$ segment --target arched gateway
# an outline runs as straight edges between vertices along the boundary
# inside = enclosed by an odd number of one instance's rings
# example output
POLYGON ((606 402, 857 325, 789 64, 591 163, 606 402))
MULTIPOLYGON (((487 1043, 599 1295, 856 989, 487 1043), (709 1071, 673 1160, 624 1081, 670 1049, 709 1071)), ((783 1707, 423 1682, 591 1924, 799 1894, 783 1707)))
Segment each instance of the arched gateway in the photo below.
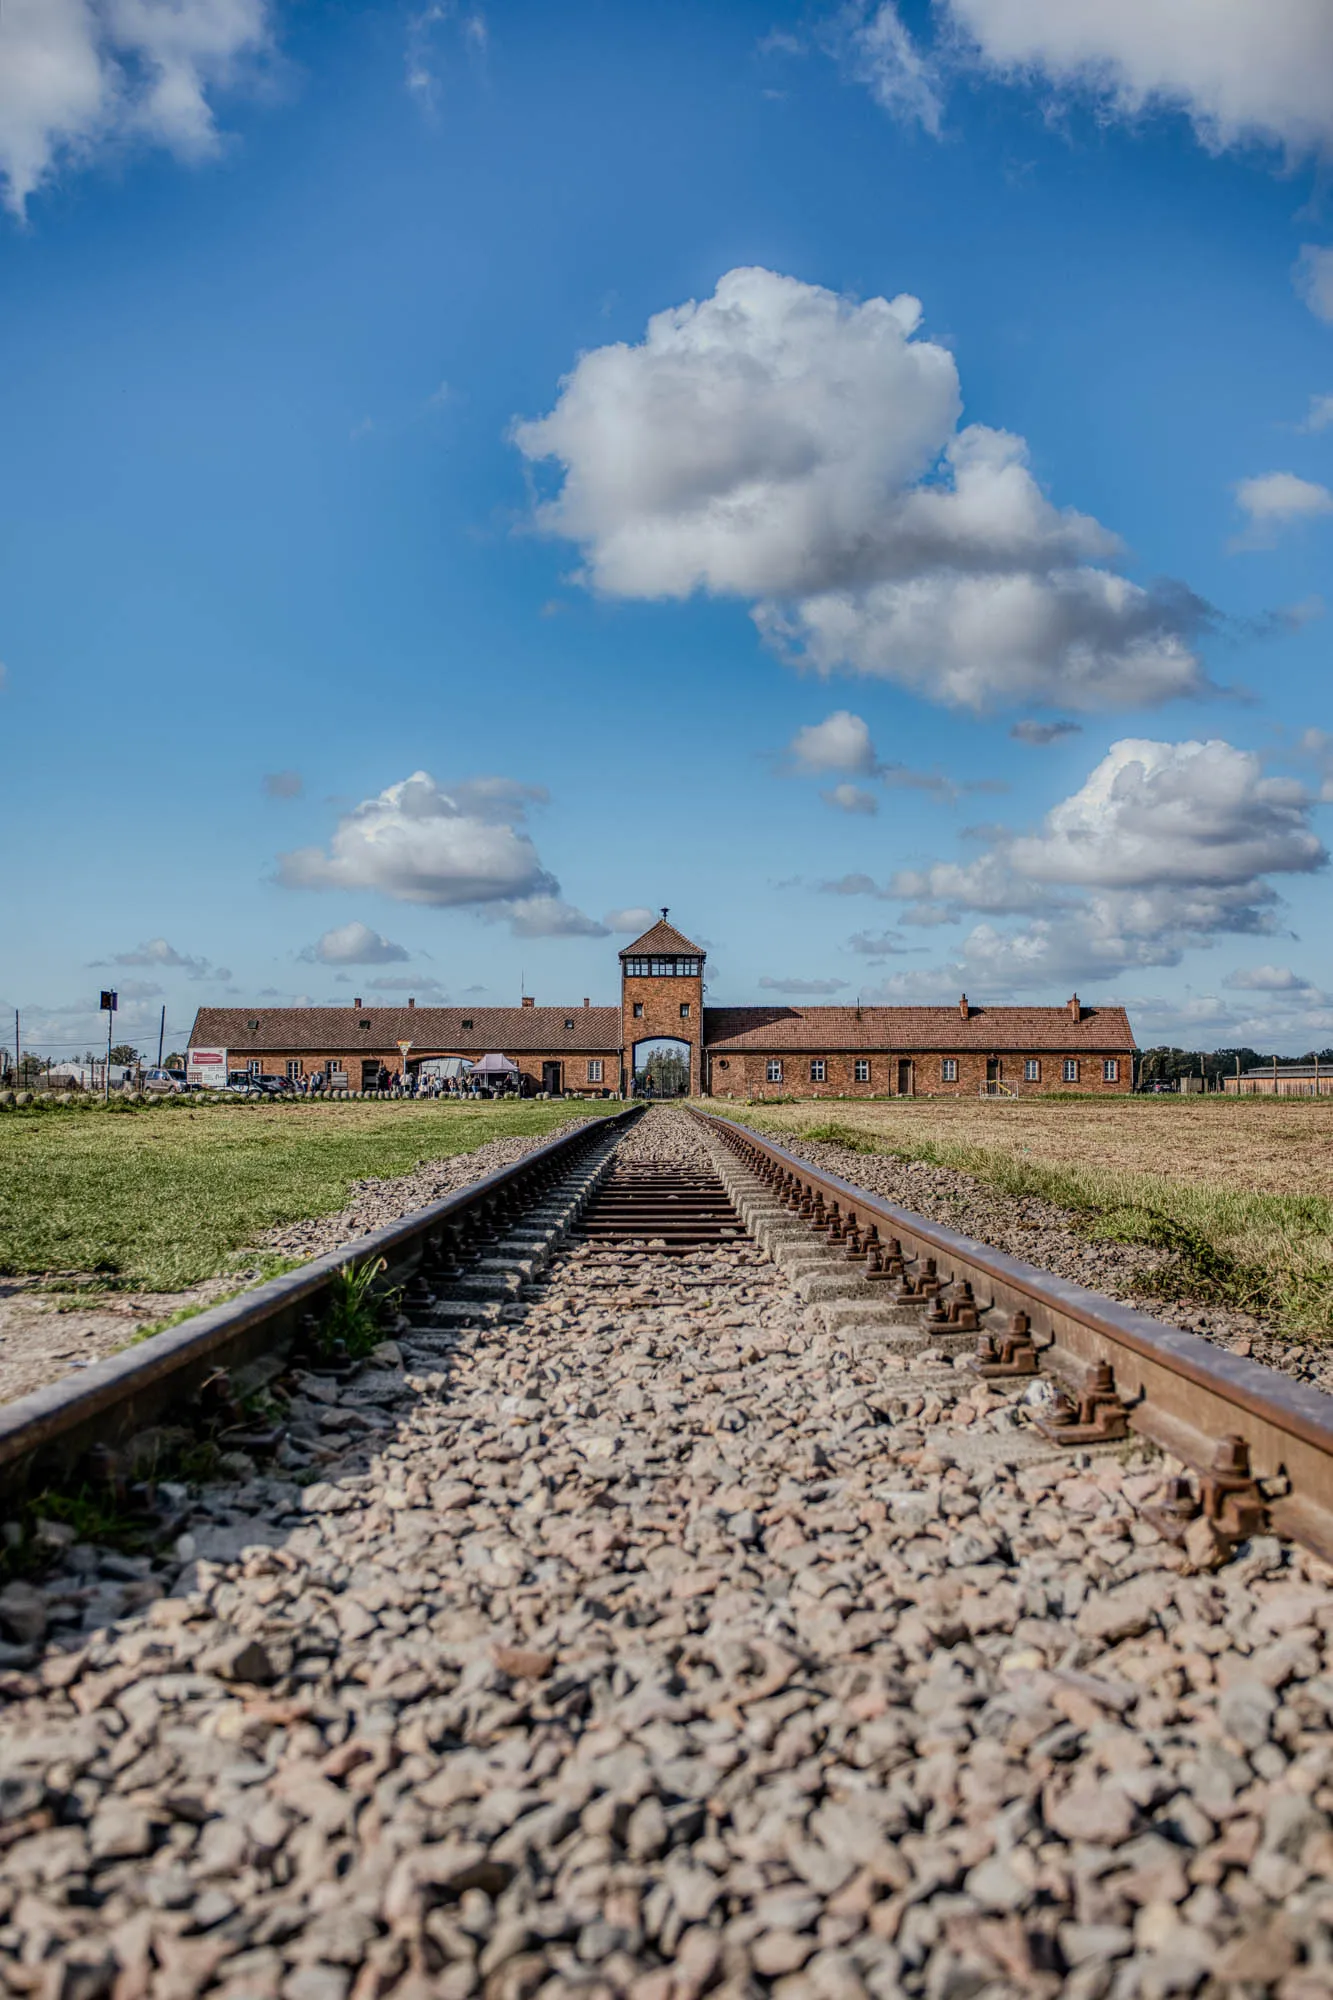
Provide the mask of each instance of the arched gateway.
POLYGON ((504 1055, 524 1094, 628 1096, 638 1075, 655 1082, 653 1092, 734 1099, 1022 1096, 1056 1089, 1115 1094, 1132 1089, 1134 1037, 1123 1009, 1086 1007, 1075 994, 1062 1006, 977 1007, 963 994, 955 1006, 704 1005, 705 949, 674 928, 664 907, 659 921, 620 953, 620 1005, 538 1005, 532 996, 509 1008, 384 1006, 356 999, 351 1008, 201 1008, 190 1039, 192 1055, 220 1069, 288 1079, 296 1089, 383 1090, 406 1072, 423 1083, 465 1072, 491 1052, 504 1055))

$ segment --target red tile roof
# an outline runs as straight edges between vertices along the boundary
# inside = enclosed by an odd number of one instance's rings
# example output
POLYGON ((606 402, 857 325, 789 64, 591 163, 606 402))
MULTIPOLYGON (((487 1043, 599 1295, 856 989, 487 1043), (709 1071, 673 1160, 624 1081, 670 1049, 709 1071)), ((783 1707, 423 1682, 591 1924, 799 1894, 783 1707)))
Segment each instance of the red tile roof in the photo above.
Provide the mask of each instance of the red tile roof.
POLYGON ((703 948, 692 942, 663 918, 618 954, 621 959, 631 955, 680 955, 705 956, 703 948))
POLYGON ((398 1040, 411 1040, 413 1057, 431 1054, 540 1053, 556 1056, 565 1051, 616 1054, 620 1045, 620 1011, 617 1007, 445 1008, 372 1005, 358 1010, 344 1007, 200 1008, 190 1035, 191 1045, 224 1047, 236 1053, 392 1053, 398 1040))
POLYGON ((703 1030, 705 1047, 711 1051, 812 1052, 843 1050, 976 1052, 1130 1052, 1135 1042, 1123 1008, 1083 1008, 1076 1023, 1065 1006, 972 1007, 965 1021, 957 1006, 819 1006, 800 1008, 775 1005, 766 1007, 704 1008, 703 1030))

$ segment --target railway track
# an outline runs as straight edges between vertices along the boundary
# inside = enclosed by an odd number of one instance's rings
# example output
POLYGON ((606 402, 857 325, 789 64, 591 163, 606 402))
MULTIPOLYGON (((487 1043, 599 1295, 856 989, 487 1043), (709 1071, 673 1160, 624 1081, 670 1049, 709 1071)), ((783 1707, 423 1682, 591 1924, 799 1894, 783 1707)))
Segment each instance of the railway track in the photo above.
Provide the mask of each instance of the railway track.
MULTIPOLYGON (((0 1967, 10 1990, 69 2000, 383 2000, 780 1995, 782 2000, 1041 1996, 1312 2000, 1333 1982, 1333 1570, 1288 1533, 1318 1528, 1316 1496, 1252 1449, 1265 1519, 1163 1488, 1155 1389, 1137 1398, 1127 1372, 1154 1325, 900 1212, 723 1122, 664 1107, 567 1141, 343 1254, 387 1259, 402 1302, 396 1335, 359 1369, 323 1361, 303 1342, 337 1272, 309 1269, 197 1322, 72 1411, 10 1409, 0 1450, 12 1471, 49 1472, 218 1378, 258 1368, 284 1400, 281 1444, 229 1451, 228 1477, 197 1490, 166 1480, 180 1515, 166 1545, 126 1554, 48 1524, 51 1569, 0 1591, 0 1967), (1096 1437, 1073 1439, 1051 1382, 1082 1393, 1096 1437), (1126 1412, 1122 1423, 1085 1379, 1108 1355, 1126 1412)), ((1226 1369, 1206 1386, 1232 1410, 1255 1386, 1226 1369)), ((1261 1419, 1272 1428, 1296 1415, 1274 1387, 1261 1419)))

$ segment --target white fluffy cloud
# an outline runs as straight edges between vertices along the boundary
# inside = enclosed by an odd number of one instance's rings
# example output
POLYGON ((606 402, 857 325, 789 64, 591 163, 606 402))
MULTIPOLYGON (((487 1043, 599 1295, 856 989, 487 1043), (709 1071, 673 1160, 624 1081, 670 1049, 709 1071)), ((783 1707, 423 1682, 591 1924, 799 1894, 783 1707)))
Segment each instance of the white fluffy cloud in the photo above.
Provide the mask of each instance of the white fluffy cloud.
POLYGON ((645 906, 632 906, 609 911, 605 914, 604 923, 609 931, 638 935, 649 929, 657 918, 658 912, 645 906))
POLYGON ((836 810, 855 815, 874 816, 878 810, 878 801, 873 793, 848 781, 844 781, 821 792, 822 799, 836 810))
POLYGON ((279 880, 287 887, 377 890, 398 900, 442 907, 493 903, 558 891, 556 881, 542 868, 534 844, 521 823, 528 805, 545 797, 541 791, 496 778, 473 780, 442 790, 428 773, 419 771, 356 807, 339 821, 327 851, 312 846, 279 856, 279 880))
POLYGON ((878 773, 879 765, 868 725, 864 719, 846 710, 832 712, 822 723, 805 726, 798 730, 789 747, 791 756, 800 770, 815 774, 841 773, 868 776, 878 773))
POLYGON ((410 955, 406 948, 390 940, 359 921, 355 920, 324 933, 314 944, 305 948, 299 955, 302 960, 333 965, 374 965, 407 960, 410 955))
POLYGON ((909 296, 858 302, 761 268, 727 272, 711 297, 655 315, 640 345, 617 343, 585 354, 566 378, 551 414, 513 429, 525 457, 564 469, 559 493, 538 508, 539 525, 582 546, 588 585, 625 598, 685 597, 696 590, 748 598, 764 637, 822 673, 846 671, 892 680, 932 697, 977 708, 1017 699, 1042 699, 1082 708, 1160 701, 1202 686, 1191 640, 1205 609, 1180 587, 1140 588, 1102 565, 1119 551, 1117 539, 1088 516, 1052 506, 1030 474, 1023 440, 980 425, 957 430, 962 398, 952 355, 918 333, 921 305, 909 296))
POLYGON ((542 866, 535 846, 523 823, 529 805, 546 801, 545 791, 496 776, 473 779, 442 789, 427 772, 418 771, 342 816, 326 849, 311 846, 279 856, 277 880, 289 888, 373 890, 401 901, 439 907, 476 907, 482 914, 508 919, 517 936, 607 935, 607 929, 560 899, 557 880, 542 866))
POLYGON ((236 84, 246 65, 265 50, 270 40, 268 0, 6 0, 0 11, 0 168, 6 205, 20 218, 31 195, 64 163, 81 164, 100 148, 137 141, 164 146, 184 160, 198 160, 216 152, 220 142, 209 94, 236 84))
POLYGON ((94 961, 94 965, 106 964, 129 967, 151 967, 183 971, 191 981, 211 980, 226 983, 233 976, 228 968, 213 965, 207 958, 182 954, 163 937, 142 942, 131 950, 113 955, 109 961, 94 961))
POLYGON ((1333 512, 1333 492, 1321 484, 1308 480, 1288 471, 1276 471, 1241 480, 1234 488, 1237 504, 1250 523, 1245 532, 1233 542, 1232 547, 1263 547, 1271 545, 1278 530, 1295 522, 1317 518, 1333 512))
POLYGON ((1136 119, 1147 109, 1176 109, 1190 117, 1200 141, 1211 150, 1258 141, 1296 157, 1333 148, 1333 11, 1324 0, 1113 0, 947 0, 948 17, 987 65, 1016 78, 1040 77, 1058 89, 1088 91, 1111 114, 1136 119))
POLYGON ((1259 758, 1221 741, 1168 743, 1127 739, 1114 745, 1078 791, 1055 807, 1032 836, 1004 835, 972 863, 939 863, 895 875, 890 888, 920 911, 933 923, 944 912, 974 912, 987 919, 973 929, 962 947, 960 964, 996 986, 1040 985, 1065 976, 1110 975, 1131 967, 1176 963, 1184 949, 1227 934, 1262 935, 1275 930, 1278 896, 1269 877, 1313 872, 1325 866, 1327 853, 1310 824, 1313 801, 1304 787, 1288 779, 1264 777, 1259 758), (1016 929, 1001 929, 989 919, 1019 914, 1027 920, 1016 929))

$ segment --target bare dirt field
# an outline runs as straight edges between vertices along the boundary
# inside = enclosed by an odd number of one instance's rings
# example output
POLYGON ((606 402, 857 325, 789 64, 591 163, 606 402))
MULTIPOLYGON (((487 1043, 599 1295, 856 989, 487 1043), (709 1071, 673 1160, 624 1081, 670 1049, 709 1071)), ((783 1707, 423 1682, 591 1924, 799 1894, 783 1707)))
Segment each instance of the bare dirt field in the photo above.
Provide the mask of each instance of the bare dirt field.
POLYGON ((1319 1195, 1333 1200, 1333 1099, 1317 1100, 1168 1096, 1111 1099, 949 1100, 910 1099, 890 1103, 808 1102, 780 1106, 780 1121, 787 1130, 802 1131, 833 1121, 920 1157, 922 1143, 941 1148, 980 1148, 1066 1167, 1155 1176, 1194 1185, 1202 1183, 1250 1194, 1319 1195))
POLYGON ((1002 1214, 1021 1229, 1032 1226, 1025 1204, 1043 1204, 1044 1227, 1062 1219, 1085 1243, 1132 1246, 1136 1287, 1214 1307, 1243 1310, 1279 1336, 1327 1338, 1333 1331, 1333 1102, 1163 1098, 1018 1100, 902 1100, 886 1103, 826 1101, 737 1107, 732 1115, 800 1147, 838 1147, 848 1177, 865 1181, 867 1170, 854 1171, 857 1156, 904 1162, 966 1182, 987 1197, 979 1212, 992 1222, 955 1225, 992 1242, 1002 1214))

